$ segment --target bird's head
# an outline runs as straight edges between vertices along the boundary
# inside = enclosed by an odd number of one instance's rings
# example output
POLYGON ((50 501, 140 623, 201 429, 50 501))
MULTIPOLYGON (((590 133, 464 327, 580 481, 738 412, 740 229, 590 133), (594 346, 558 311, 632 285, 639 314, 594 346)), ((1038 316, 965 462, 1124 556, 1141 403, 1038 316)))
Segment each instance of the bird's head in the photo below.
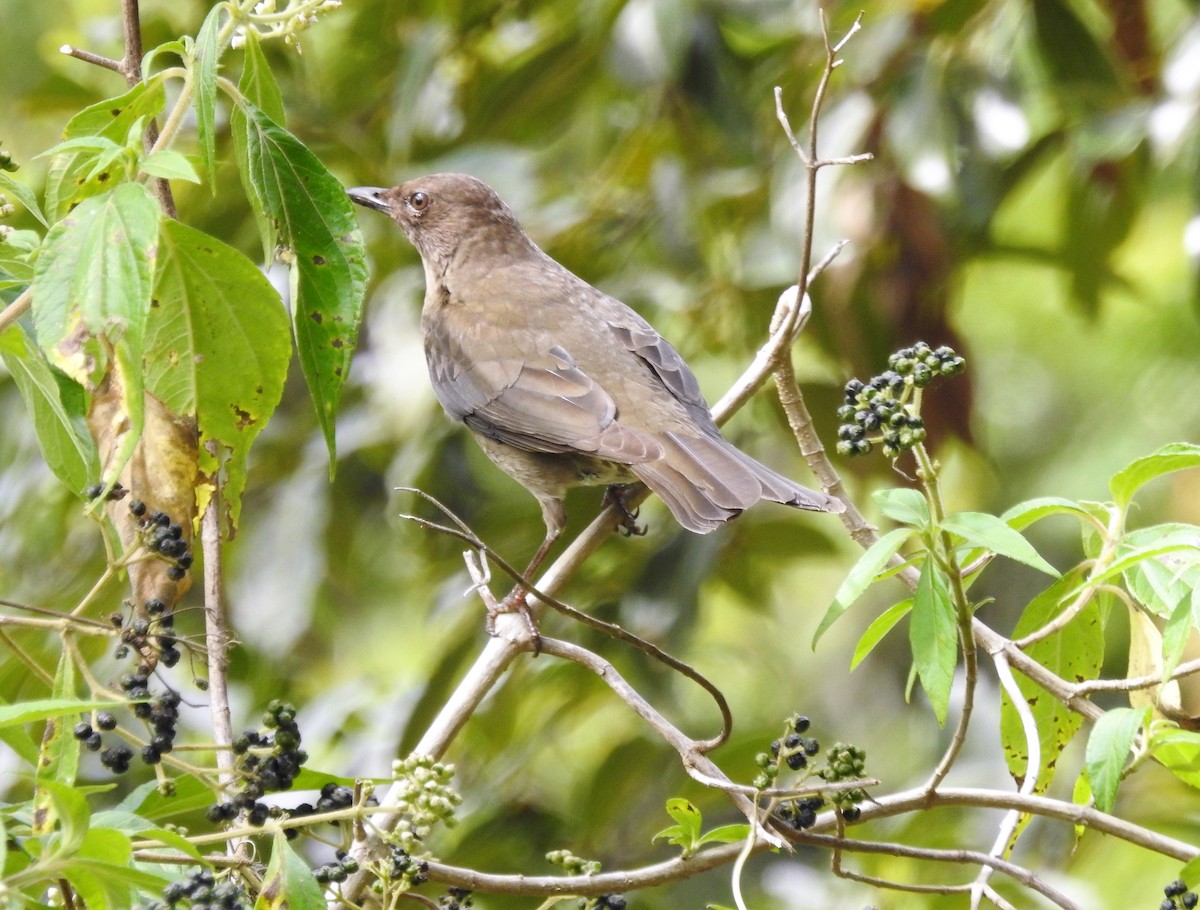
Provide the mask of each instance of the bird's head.
POLYGON ((391 188, 357 187, 348 190, 349 196, 355 203, 387 213, 400 227, 428 264, 445 264, 468 235, 476 245, 488 239, 502 246, 514 240, 523 244, 528 241, 512 213, 491 187, 470 175, 448 173, 432 175, 412 180, 391 188))

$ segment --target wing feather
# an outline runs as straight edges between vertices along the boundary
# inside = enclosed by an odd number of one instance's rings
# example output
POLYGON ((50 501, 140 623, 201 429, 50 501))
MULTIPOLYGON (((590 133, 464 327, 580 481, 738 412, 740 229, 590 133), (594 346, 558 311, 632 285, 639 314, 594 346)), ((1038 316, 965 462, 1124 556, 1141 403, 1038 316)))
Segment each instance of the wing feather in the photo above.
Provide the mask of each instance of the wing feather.
POLYGON ((527 451, 555 453, 579 452, 628 465, 659 457, 663 451, 650 435, 618 424, 616 402, 590 377, 580 369, 567 351, 557 344, 544 352, 518 357, 482 358, 466 354, 460 340, 432 328, 426 331, 426 355, 434 391, 447 413, 486 437, 527 451))

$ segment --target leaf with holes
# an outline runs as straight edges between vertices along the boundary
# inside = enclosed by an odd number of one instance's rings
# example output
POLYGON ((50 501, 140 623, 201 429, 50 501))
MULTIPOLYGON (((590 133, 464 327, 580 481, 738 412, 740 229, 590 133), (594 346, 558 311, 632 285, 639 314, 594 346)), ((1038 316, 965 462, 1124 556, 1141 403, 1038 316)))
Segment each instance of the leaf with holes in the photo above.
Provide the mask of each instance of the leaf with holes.
POLYGON ((245 118, 247 159, 252 185, 290 254, 287 258, 291 271, 293 329, 301 365, 329 448, 331 475, 335 466, 334 419, 356 341, 362 316, 366 277, 365 258, 361 233, 344 188, 302 143, 253 105, 243 100, 240 115, 245 118))

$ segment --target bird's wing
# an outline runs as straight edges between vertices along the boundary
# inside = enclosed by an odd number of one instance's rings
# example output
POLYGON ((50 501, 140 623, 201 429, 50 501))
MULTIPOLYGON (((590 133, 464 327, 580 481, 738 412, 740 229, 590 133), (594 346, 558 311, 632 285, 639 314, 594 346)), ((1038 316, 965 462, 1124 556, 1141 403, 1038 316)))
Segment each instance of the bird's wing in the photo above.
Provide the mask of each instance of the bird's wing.
POLYGON ((482 358, 462 350, 461 339, 435 329, 426 333, 426 353, 432 383, 439 401, 450 416, 467 424, 472 430, 491 439, 531 452, 581 453, 629 465, 661 456, 661 447, 648 434, 618 424, 614 400, 591 378, 581 370, 566 350, 557 344, 542 353, 482 358))
POLYGON ((623 318, 608 321, 609 327, 621 345, 641 359, 659 379, 666 390, 684 406, 700 428, 710 434, 718 431, 695 376, 675 348, 654 330, 652 326, 631 310, 624 308, 623 318))

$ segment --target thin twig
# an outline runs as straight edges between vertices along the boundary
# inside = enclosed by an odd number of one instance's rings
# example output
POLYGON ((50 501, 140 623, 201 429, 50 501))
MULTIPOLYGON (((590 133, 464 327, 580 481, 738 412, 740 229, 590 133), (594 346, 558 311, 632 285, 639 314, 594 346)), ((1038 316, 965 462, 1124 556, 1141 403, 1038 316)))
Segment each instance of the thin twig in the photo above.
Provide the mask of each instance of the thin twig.
POLYGON ((59 49, 60 53, 90 64, 96 65, 124 75, 123 62, 75 47, 69 44, 64 44, 59 49))
POLYGON ((29 310, 32 303, 32 290, 27 288, 10 303, 0 311, 0 332, 4 331, 18 320, 29 310))
MULTIPOLYGON (((1124 679, 1108 679, 1086 680, 1076 684, 1072 687, 1077 695, 1084 696, 1097 692, 1133 691, 1161 685, 1165 682, 1161 673, 1156 673, 1124 679)), ((1177 680, 1200 672, 1200 657, 1189 661, 1180 663, 1166 681, 1177 680)))
MULTIPOLYGON (((672 747, 676 749, 688 773, 699 772, 708 781, 716 780, 725 783, 731 783, 723 772, 705 754, 707 744, 687 737, 620 675, 611 664, 589 650, 565 641, 543 638, 543 653, 572 661, 590 670, 601 679, 672 747)), ((746 798, 736 786, 722 787, 752 825, 757 825, 757 807, 752 800, 746 798)), ((780 839, 765 830, 757 832, 760 838, 776 846, 780 845, 780 839)))
POLYGON ((47 688, 53 687, 54 681, 52 676, 27 652, 0 626, 0 639, 10 651, 17 655, 18 659, 24 664, 32 675, 41 680, 47 688))
MULTIPOLYGON (((411 515, 402 516, 423 526, 459 539, 469 544, 473 550, 498 566, 528 593, 528 598, 544 603, 569 618, 632 646, 696 683, 712 697, 721 716, 721 731, 709 740, 698 741, 703 752, 711 751, 726 742, 732 729, 732 714, 723 693, 716 686, 693 667, 618 625, 597 619, 541 591, 479 538, 465 522, 435 497, 419 489, 404 487, 398 488, 421 496, 449 517, 456 527, 450 527, 411 515)), ((478 590, 490 597, 490 591, 486 591, 487 577, 482 566, 475 566, 468 557, 467 566, 473 581, 472 590, 478 590)), ((534 645, 530 635, 520 635, 530 648, 534 645)))
MULTIPOLYGON (((884 843, 844 839, 832 835, 802 833, 795 838, 799 842, 830 847, 836 846, 848 851, 894 856, 938 862, 967 865, 981 864, 993 868, 1046 898, 1064 910, 1084 910, 1081 906, 1028 870, 1015 864, 979 851, 960 849, 953 850, 915 847, 898 843, 884 843)), ((888 881, 876 879, 875 883, 889 887, 888 881)))

